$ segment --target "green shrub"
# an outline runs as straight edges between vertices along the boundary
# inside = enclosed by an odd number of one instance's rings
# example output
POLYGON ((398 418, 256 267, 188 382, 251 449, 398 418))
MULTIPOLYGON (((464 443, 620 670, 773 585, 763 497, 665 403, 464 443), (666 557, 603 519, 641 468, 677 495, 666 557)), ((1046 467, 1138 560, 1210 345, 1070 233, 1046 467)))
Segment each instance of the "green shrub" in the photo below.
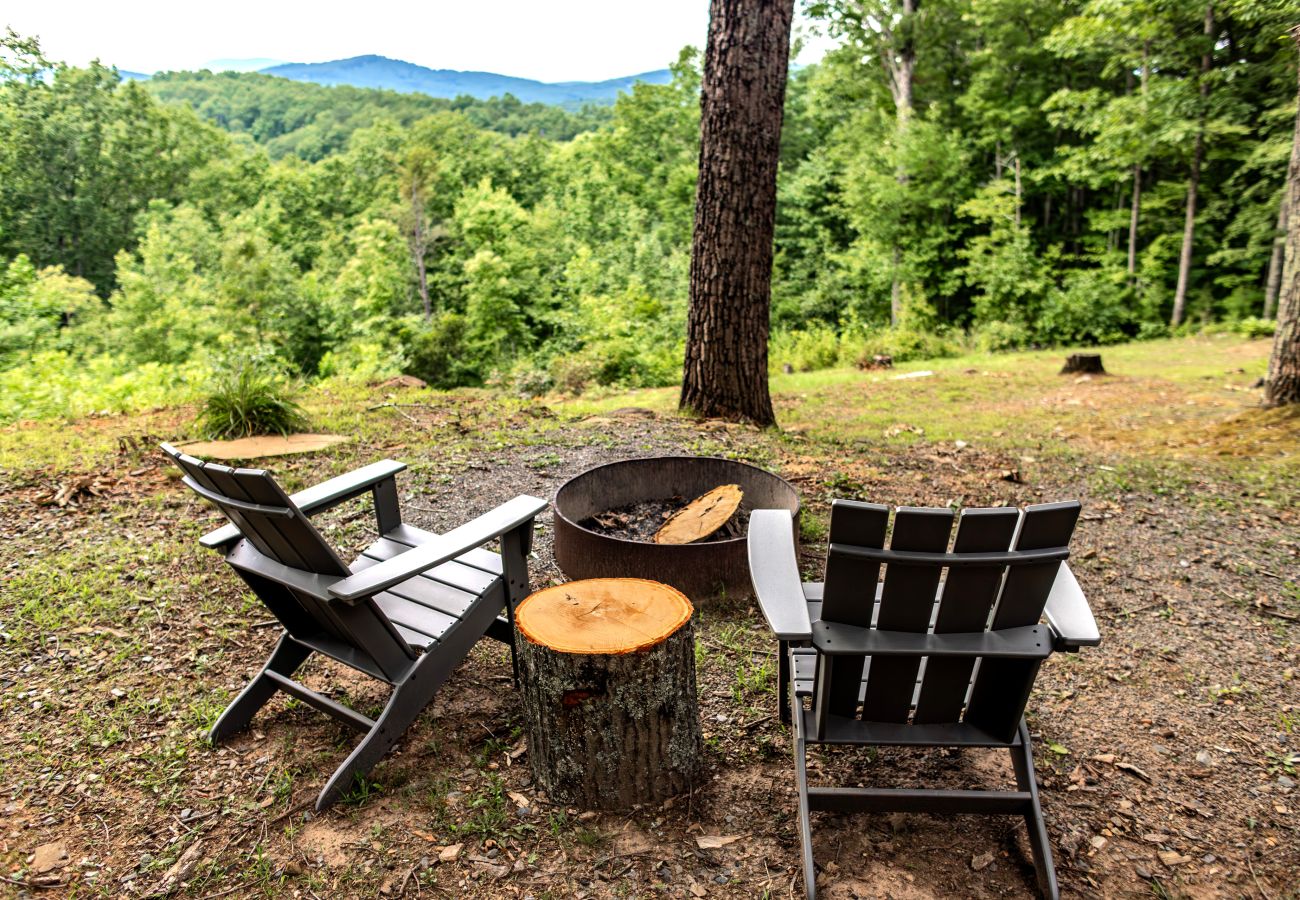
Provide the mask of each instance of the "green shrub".
POLYGON ((1232 322, 1234 332, 1250 339, 1272 338, 1275 333, 1277 324, 1275 320, 1265 319, 1258 317, 1251 316, 1232 322))
POLYGON ((1085 269, 1070 272, 1065 276, 1062 287, 1049 292, 1036 323, 1037 336, 1042 342, 1051 344, 1096 345, 1123 341, 1134 324, 1134 318, 1129 306, 1131 294, 1118 279, 1124 275, 1121 270, 1085 269))
POLYGON ((868 329, 855 339, 846 336, 842 358, 861 368, 869 367, 875 356, 890 356, 895 363, 916 360, 941 358, 957 356, 964 351, 960 343, 943 330, 925 331, 905 327, 868 329))
POLYGON ((305 412, 294 398, 294 388, 278 367, 263 358, 246 357, 232 361, 215 375, 203 400, 197 423, 201 431, 209 438, 235 438, 263 434, 288 434, 309 428, 305 412))
POLYGON ((435 315, 429 323, 410 324, 402 329, 401 339, 406 351, 405 372, 420 378, 435 388, 445 389, 482 383, 482 376, 472 357, 468 343, 468 322, 464 316, 453 312, 442 312, 435 315))
POLYGON ((993 353, 1022 349, 1032 344, 1032 335, 1027 327, 1018 322, 1000 321, 986 321, 972 330, 971 337, 974 347, 981 352, 993 353))
POLYGON ((1171 333, 1169 327, 1166 323, 1160 322, 1144 321, 1139 326, 1136 334, 1135 339, 1140 341, 1164 339, 1170 337, 1171 333))
POLYGON ((840 354, 840 338, 834 329, 823 323, 816 323, 805 329, 790 331, 778 331, 773 334, 769 346, 769 369, 773 372, 780 371, 783 366, 788 364, 795 371, 811 371, 833 367, 837 364, 840 354))

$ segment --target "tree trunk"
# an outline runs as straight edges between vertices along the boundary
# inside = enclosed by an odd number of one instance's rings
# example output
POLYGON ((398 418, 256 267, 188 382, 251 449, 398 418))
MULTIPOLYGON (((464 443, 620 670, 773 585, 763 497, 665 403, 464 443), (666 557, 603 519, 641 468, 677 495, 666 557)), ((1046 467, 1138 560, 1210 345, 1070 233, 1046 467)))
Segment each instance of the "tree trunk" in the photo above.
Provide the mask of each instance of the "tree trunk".
POLYGON ((1267 272, 1263 312, 1263 318, 1268 319, 1274 317, 1281 280, 1287 242, 1288 218, 1288 192, 1284 186, 1280 202, 1276 226, 1277 233, 1274 238, 1267 272))
POLYGON ((1208 74, 1212 65, 1214 22, 1213 6, 1207 4, 1204 27, 1207 44, 1201 60, 1201 73, 1199 89, 1201 103, 1200 126, 1197 132, 1187 191, 1184 234, 1180 255, 1177 283, 1171 319, 1171 327, 1178 327, 1184 318, 1193 247, 1197 196, 1204 152, 1205 120, 1207 115, 1206 104, 1209 92, 1208 74))
POLYGON ((1130 286, 1136 282, 1136 258, 1141 189, 1141 165, 1135 165, 1133 169, 1133 181, 1128 243, 1127 271, 1129 276, 1130 286))
POLYGON ((536 593, 518 606, 516 621, 522 700, 529 733, 529 757, 535 778, 553 802, 593 809, 626 809, 637 804, 656 804, 690 789, 703 770, 690 602, 670 586, 637 579, 594 579, 563 584, 536 593))
POLYGON ((773 425, 775 418, 768 389, 767 356, 777 170, 794 0, 712 0, 701 100, 701 142, 691 265, 687 343, 680 406, 699 415, 773 425))
POLYGON ((409 238, 410 249, 416 266, 418 279, 418 290, 421 298, 424 319, 426 323, 431 321, 432 308, 427 283, 426 263, 425 259, 428 243, 423 201, 417 185, 413 184, 411 190, 412 229, 409 238))
MULTIPOLYGON (((1288 223, 1284 270, 1279 298, 1277 325, 1264 391, 1264 405, 1269 407, 1300 403, 1300 218, 1294 214, 1300 201, 1300 106, 1298 106, 1286 191, 1286 203, 1288 223)), ((1300 49, 1300 25, 1290 33, 1300 49)), ((1298 73, 1297 99, 1300 103, 1300 73, 1298 73)))
MULTIPOLYGON (((1130 286, 1136 286, 1137 239, 1140 208, 1142 167, 1140 161, 1133 166, 1133 183, 1128 248, 1127 268, 1130 286)), ((1148 93, 1150 41, 1144 42, 1140 76, 1144 118, 1146 113, 1146 98, 1148 93)))
MULTIPOLYGON (((897 130, 900 140, 906 130, 913 111, 913 87, 915 63, 914 18, 920 0, 903 0, 901 26, 903 37, 901 45, 893 47, 895 32, 886 28, 885 35, 891 51, 883 55, 892 95, 895 103, 897 130)), ((898 326, 901 314, 901 249, 896 243, 892 250, 893 270, 891 289, 891 326, 898 326)), ((904 167, 900 166, 897 171, 896 178, 899 184, 906 184, 909 176, 904 167)))

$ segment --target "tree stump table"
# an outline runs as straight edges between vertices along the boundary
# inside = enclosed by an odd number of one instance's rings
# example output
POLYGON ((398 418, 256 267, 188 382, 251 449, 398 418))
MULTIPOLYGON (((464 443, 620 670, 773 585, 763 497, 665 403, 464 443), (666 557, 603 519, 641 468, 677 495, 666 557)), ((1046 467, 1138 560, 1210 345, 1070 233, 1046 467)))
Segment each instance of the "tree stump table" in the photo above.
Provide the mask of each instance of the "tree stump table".
POLYGON ((516 610, 517 647, 532 769, 538 784, 554 802, 586 808, 624 809, 637 804, 657 803, 688 790, 702 769, 701 732, 697 704, 691 603, 682 593, 667 585, 641 579, 605 578, 576 581, 544 589, 525 599, 516 610))

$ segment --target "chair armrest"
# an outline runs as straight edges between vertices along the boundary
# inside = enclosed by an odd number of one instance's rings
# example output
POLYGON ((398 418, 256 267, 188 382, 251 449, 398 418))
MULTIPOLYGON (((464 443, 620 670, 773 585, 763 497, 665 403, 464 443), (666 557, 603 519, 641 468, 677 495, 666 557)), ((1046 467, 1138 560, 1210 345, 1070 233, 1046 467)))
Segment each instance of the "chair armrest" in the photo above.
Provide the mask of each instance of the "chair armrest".
POLYGON ((493 540, 531 520, 548 506, 547 501, 527 495, 521 495, 474 520, 387 560, 343 579, 329 587, 329 594, 337 599, 350 602, 373 595, 461 555, 469 550, 493 540))
POLYGON ((286 566, 263 555, 245 540, 240 540, 226 557, 226 561, 237 570, 256 575, 276 583, 296 590, 322 601, 329 602, 331 598, 329 587, 346 576, 326 576, 286 566))
MULTIPOLYGON (((292 495, 290 499, 305 515, 325 511, 372 489, 378 484, 391 478, 407 468, 406 464, 393 460, 386 459, 336 477, 292 495)), ((243 536, 235 525, 229 524, 200 538, 200 545, 212 549, 223 549, 243 536)))
POLYGON ((762 509, 751 512, 747 543, 751 580, 761 609, 770 628, 781 641, 802 641, 809 639, 812 630, 796 557, 792 515, 788 510, 762 509))
POLYGON ((1061 564, 1045 605, 1045 617, 1055 636, 1055 647, 1060 650, 1075 651, 1085 646, 1096 646, 1100 644, 1099 630, 1086 598, 1072 572, 1066 563, 1061 564))

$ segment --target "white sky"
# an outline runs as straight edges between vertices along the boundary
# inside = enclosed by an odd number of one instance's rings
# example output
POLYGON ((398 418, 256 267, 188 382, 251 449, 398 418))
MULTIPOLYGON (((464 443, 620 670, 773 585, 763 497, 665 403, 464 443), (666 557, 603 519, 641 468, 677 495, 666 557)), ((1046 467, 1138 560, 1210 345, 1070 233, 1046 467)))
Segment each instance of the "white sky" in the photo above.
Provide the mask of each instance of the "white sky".
MULTIPOLYGON (((547 81, 602 80, 666 67, 687 43, 704 48, 708 17, 708 0, 408 0, 318 0, 313 3, 239 0, 203 4, 189 0, 38 0, 3 4, 10 9, 0 11, 0 27, 10 25, 22 36, 38 35, 47 57, 80 66, 95 58, 121 69, 150 73, 161 70, 200 68, 214 59, 268 58, 297 62, 317 62, 373 53, 433 68, 486 71, 547 81)), ((830 45, 825 39, 810 38, 798 62, 815 62, 830 45)), ((797 16, 796 34, 807 24, 797 16)))

